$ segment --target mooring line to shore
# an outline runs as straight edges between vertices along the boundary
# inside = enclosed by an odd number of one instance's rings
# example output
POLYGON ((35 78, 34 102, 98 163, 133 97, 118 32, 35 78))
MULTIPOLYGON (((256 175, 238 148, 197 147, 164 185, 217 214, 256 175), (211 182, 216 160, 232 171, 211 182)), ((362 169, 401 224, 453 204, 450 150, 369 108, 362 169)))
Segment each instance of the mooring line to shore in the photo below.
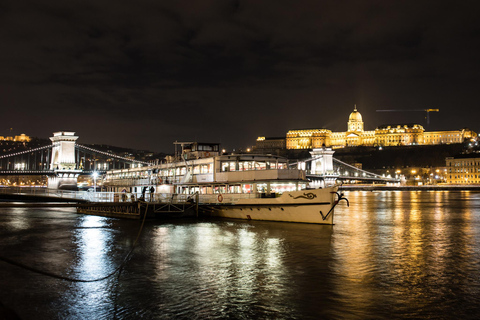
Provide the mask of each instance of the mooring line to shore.
MULTIPOLYGON (((122 271, 123 271, 123 268, 126 263, 129 256, 133 251, 139 239, 141 232, 137 233, 137 237, 134 242, 132 249, 126 257, 124 263, 122 263, 118 269, 117 281, 116 282, 114 294, 114 312, 113 319, 117 319, 117 314, 118 310, 117 306, 118 288, 122 271)), ((146 204, 144 215, 141 226, 140 231, 143 229, 146 215, 147 217, 148 207, 148 202, 145 202, 146 204)))
POLYGON ((135 240, 131 248, 125 257, 122 262, 114 271, 107 275, 103 277, 95 279, 80 279, 72 278, 55 274, 50 272, 41 270, 18 262, 2 256, 0 256, 0 261, 28 270, 35 273, 44 275, 49 277, 72 282, 84 282, 82 283, 96 282, 108 279, 118 272, 120 271, 119 276, 124 266, 128 261, 135 248, 142 233, 147 214, 148 204, 147 203, 143 219, 135 240))

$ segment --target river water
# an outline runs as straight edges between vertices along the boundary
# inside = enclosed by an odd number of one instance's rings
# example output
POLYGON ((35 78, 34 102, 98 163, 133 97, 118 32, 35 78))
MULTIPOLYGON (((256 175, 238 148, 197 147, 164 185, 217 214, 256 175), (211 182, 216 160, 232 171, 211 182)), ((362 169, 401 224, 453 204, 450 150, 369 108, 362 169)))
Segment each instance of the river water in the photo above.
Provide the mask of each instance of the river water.
MULTIPOLYGON (((337 207, 334 226, 234 220, 201 220, 147 221, 131 258, 125 265, 121 273, 102 281, 85 283, 61 280, 37 273, 0 261, 0 303, 23 319, 305 319, 478 319, 480 315, 480 193, 469 191, 386 191, 382 192, 356 191, 346 193, 350 207, 343 202, 337 207)), ((122 262, 138 235, 141 221, 121 220, 102 217, 77 215, 73 209, 17 208, 2 208, 0 212, 0 256, 43 271, 67 277, 87 280, 101 278, 114 271, 122 262)))

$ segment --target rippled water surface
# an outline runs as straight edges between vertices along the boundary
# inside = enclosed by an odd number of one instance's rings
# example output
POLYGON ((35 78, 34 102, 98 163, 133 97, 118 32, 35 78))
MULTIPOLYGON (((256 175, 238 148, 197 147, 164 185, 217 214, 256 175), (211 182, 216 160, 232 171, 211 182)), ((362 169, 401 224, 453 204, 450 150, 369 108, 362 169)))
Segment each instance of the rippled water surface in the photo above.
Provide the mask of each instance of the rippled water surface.
MULTIPOLYGON (((147 221, 136 248, 121 273, 102 281, 86 283, 55 279, 0 261, 0 302, 23 319, 254 319, 387 319, 391 318, 476 319, 480 317, 480 193, 435 191, 425 192, 388 191, 384 192, 359 192, 346 192, 350 208, 341 202, 336 213, 334 226, 234 220, 201 220, 147 221)), ((115 271, 122 262, 137 236, 141 222, 92 216, 77 215, 73 209, 17 209, 0 209, 0 256, 49 273, 85 280, 101 278, 115 271)))

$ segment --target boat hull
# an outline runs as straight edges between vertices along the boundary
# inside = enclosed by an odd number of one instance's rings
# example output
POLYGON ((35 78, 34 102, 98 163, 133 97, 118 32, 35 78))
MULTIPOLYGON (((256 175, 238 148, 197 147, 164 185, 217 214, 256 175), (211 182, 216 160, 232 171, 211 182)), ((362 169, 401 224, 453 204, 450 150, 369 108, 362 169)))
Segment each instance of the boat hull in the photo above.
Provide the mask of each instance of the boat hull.
POLYGON ((227 195, 219 197, 222 201, 202 205, 202 214, 209 216, 250 220, 262 220, 304 223, 325 224, 333 225, 334 209, 337 198, 336 187, 329 188, 288 192, 283 193, 280 197, 274 198, 262 198, 230 200, 227 195))

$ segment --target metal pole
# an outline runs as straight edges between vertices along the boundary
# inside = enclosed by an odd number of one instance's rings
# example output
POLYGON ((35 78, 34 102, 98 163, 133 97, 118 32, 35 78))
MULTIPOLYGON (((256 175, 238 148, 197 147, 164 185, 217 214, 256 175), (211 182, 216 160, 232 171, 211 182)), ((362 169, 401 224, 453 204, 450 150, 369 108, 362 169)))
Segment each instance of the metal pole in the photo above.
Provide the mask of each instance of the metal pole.
POLYGON ((49 162, 50 154, 52 149, 50 147, 47 152, 46 159, 47 171, 49 167, 49 162))
POLYGON ((75 148, 76 154, 76 168, 79 169, 80 165, 80 150, 77 148, 75 148))
POLYGON ((197 192, 196 195, 196 216, 198 219, 199 211, 199 192, 197 192))

